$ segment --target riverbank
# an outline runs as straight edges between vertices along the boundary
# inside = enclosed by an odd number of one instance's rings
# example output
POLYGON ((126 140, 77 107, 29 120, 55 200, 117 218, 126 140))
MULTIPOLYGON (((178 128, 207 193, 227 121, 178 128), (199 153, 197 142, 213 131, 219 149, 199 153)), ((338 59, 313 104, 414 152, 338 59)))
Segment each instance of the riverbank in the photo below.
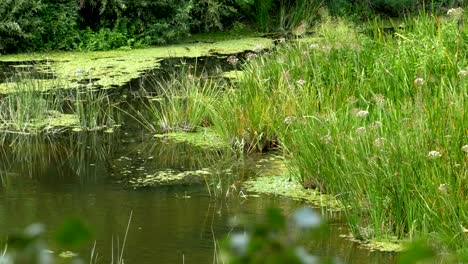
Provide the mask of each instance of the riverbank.
MULTIPOLYGON (((217 138, 207 137, 218 146, 228 146, 230 155, 247 158, 250 153, 280 150, 288 161, 289 178, 270 178, 262 184, 269 190, 276 185, 287 187, 290 179, 294 188, 282 190, 291 193, 301 186, 309 189, 302 195, 330 201, 332 196, 342 210, 354 238, 365 243, 371 241, 401 241, 425 239, 442 254, 454 254, 463 262, 466 257, 468 216, 467 177, 467 163, 466 102, 468 87, 467 28, 459 26, 464 20, 451 14, 441 17, 422 14, 417 17, 407 18, 404 27, 397 27, 391 32, 384 32, 377 21, 364 31, 345 19, 327 17, 313 29, 316 35, 311 38, 288 42, 278 41, 276 48, 266 51, 265 47, 271 47, 272 41, 267 39, 263 45, 258 38, 246 40, 248 47, 238 50, 240 41, 230 42, 230 47, 239 52, 249 50, 245 55, 225 53, 221 60, 244 73, 237 72, 235 82, 196 72, 189 66, 180 65, 176 73, 159 78, 150 75, 145 84, 137 87, 129 109, 110 102, 92 125, 98 127, 103 122, 112 127, 118 118, 107 118, 109 109, 122 112, 137 122, 147 133, 159 135, 152 140, 166 139, 179 133, 196 133, 208 128, 217 138)), ((228 170, 220 170, 208 185, 208 190, 219 193, 215 197, 227 196, 225 192, 240 194, 240 184, 235 182, 227 184, 223 177, 230 175, 228 170)), ((70 76, 85 74, 85 84, 78 82, 80 88, 102 88, 85 67, 72 70, 77 64, 67 67, 70 76)), ((146 187, 147 183, 160 185, 161 172, 135 182, 137 187, 146 187)), ((164 175, 176 180, 188 174, 175 170, 165 170, 164 175)), ((145 51, 129 51, 130 57, 146 58, 145 51)), ((100 108, 88 108, 83 118, 88 118, 100 108)), ((80 104, 80 98, 75 105, 76 113, 90 104, 80 104)), ((213 44, 199 50, 213 55, 213 44)), ((0 113, 10 113, 8 109, 24 109, 4 106, 0 113)), ((187 55, 186 48, 178 47, 173 50, 187 55)), ((207 175, 207 170, 201 169, 194 170, 199 175, 207 175)), ((126 56, 126 52, 120 51, 111 56, 114 61, 117 55, 126 56)), ((41 99, 35 110, 48 105, 41 99)), ((122 72, 131 59, 120 64, 122 72)), ((108 66, 97 55, 96 61, 108 66)), ((38 94, 36 89, 28 99, 38 94)), ((84 64, 92 60, 84 57, 84 64)))

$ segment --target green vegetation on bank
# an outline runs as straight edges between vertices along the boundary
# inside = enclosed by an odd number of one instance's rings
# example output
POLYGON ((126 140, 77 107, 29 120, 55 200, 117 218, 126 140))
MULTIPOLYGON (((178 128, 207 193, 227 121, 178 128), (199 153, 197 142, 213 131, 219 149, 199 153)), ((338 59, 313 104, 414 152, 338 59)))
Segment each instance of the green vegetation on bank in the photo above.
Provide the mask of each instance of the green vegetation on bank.
POLYGON ((154 45, 171 43, 184 39, 195 33, 230 30, 235 35, 249 33, 256 29, 266 30, 270 28, 277 30, 281 27, 296 27, 304 18, 305 12, 312 11, 311 7, 319 8, 319 5, 310 5, 308 1, 270 0, 266 1, 246 0, 205 0, 201 1, 185 0, 152 1, 140 0, 93 0, 71 1, 8 0, 0 2, 0 54, 7 53, 59 50, 74 50, 85 51, 108 50, 124 47, 139 48, 154 45), (296 10, 297 14, 293 16, 283 13, 292 9, 296 10))
MULTIPOLYGON (((262 30, 276 30, 286 24, 297 40, 289 42, 280 42, 275 49, 264 51, 273 42, 260 38, 249 38, 247 50, 238 46, 242 41, 231 41, 225 56, 227 62, 242 73, 235 73, 236 82, 214 79, 185 70, 169 79, 154 80, 142 101, 143 113, 127 112, 152 132, 178 133, 199 131, 208 126, 224 142, 240 152, 266 151, 279 147, 288 159, 292 177, 306 187, 335 197, 341 204, 354 237, 362 241, 379 240, 404 240, 430 237, 433 244, 442 252, 456 252, 461 259, 467 258, 468 198, 467 161, 468 157, 467 110, 468 64, 468 30, 464 23, 468 17, 461 8, 451 9, 443 16, 422 12, 417 16, 405 18, 403 26, 392 28, 393 32, 384 32, 382 20, 375 19, 363 30, 347 19, 330 16, 324 9, 316 9, 320 19, 309 17, 309 22, 287 13, 269 16, 277 3, 273 1, 246 1, 256 12, 243 12, 262 30), (298 39, 306 31, 314 32, 313 38, 298 39), (251 50, 243 59, 234 53, 251 50)), ((66 112, 73 114, 78 128, 91 130, 115 125, 115 107, 105 93, 95 92, 92 87, 109 87, 122 85, 159 62, 161 49, 151 49, 156 55, 144 49, 127 51, 121 50, 108 53, 71 54, 78 60, 60 59, 61 53, 50 55, 56 62, 55 75, 69 83, 72 91, 64 96, 46 92, 52 85, 28 80, 8 83, 5 96, 0 103, 0 130, 30 133, 31 128, 47 130, 54 125, 42 121, 66 112), (131 68, 124 79, 113 74, 131 68), (97 67, 87 65, 93 58, 97 67), (116 62, 109 66, 109 60, 116 62)), ((191 25, 183 30, 178 29, 192 12, 191 0, 185 2, 176 11, 176 18, 166 18, 166 24, 133 19, 126 12, 134 7, 122 1, 110 12, 106 1, 82 1, 81 16, 89 15, 86 5, 94 3, 99 11, 98 17, 85 30, 95 38, 101 34, 117 34, 115 24, 131 21, 140 25, 144 33, 130 42, 127 37, 135 37, 135 31, 122 39, 125 46, 150 45, 172 40, 191 31, 191 25), (150 24, 161 28, 145 28, 150 24), (162 30, 171 26, 172 32, 162 30)), ((18 36, 26 27, 7 20, 11 15, 0 21, 0 36, 9 30, 9 38, 1 38, 0 49, 11 51, 11 47, 29 47, 33 50, 44 49, 20 42, 34 39, 30 35, 18 36)), ((352 8, 363 7, 373 10, 378 7, 406 11, 424 9, 425 3, 416 2, 408 8, 407 1, 382 1, 369 6, 360 1, 352 8)), ((227 13, 203 14, 198 26, 210 31, 214 21, 220 21, 242 9, 228 9, 227 13)), ((219 44, 200 47, 196 42, 194 56, 220 53, 215 49, 219 44)), ((185 54, 192 46, 181 45, 167 48, 178 55, 185 54)), ((296 1, 296 8, 305 11, 321 5, 297 7, 302 1, 296 1)), ((116 48, 121 44, 87 49, 96 50, 116 48)), ((200 1, 210 8, 217 1, 200 1)), ((103 38, 94 42, 104 45, 110 38, 103 38)), ((172 0, 165 4, 174 7, 172 0)), ((7 5, 0 4, 0 8, 7 9, 7 5)), ((30 6, 27 10, 41 10, 30 6)), ((81 49, 72 45, 69 49, 81 49)))
POLYGON ((467 66, 468 32, 466 27, 461 26, 463 13, 458 10, 449 11, 449 17, 437 17, 425 13, 405 21, 406 26, 390 34, 384 34, 376 21, 371 36, 360 34, 351 23, 341 20, 316 26, 322 40, 313 43, 301 42, 279 46, 276 52, 261 56, 244 68, 245 73, 239 78, 238 88, 227 93, 215 108, 214 127, 227 142, 241 142, 244 150, 264 150, 273 145, 280 145, 288 154, 294 171, 298 170, 298 179, 304 186, 335 195, 344 206, 346 216, 354 236, 360 240, 379 239, 412 239, 429 236, 441 251, 457 251, 460 256, 466 258, 468 216, 467 175, 468 139, 466 121, 468 74, 467 66))
POLYGON ((89 0, 71 1, 61 0, 57 1, 47 0, 5 0, 0 2, 0 54, 37 51, 68 50, 92 51, 116 49, 122 47, 130 47, 137 48, 176 42, 195 33, 206 32, 216 32, 229 30, 238 34, 254 31, 267 32, 283 32, 294 31, 300 33, 315 23, 319 9, 324 5, 335 15, 347 15, 356 19, 365 20, 376 16, 402 16, 422 10, 441 10, 463 4, 463 0, 434 0, 430 1, 420 0, 380 0, 376 1, 358 0, 351 1, 337 0, 326 1, 316 0, 205 0, 198 1, 186 0, 149 1, 145 0, 89 0))

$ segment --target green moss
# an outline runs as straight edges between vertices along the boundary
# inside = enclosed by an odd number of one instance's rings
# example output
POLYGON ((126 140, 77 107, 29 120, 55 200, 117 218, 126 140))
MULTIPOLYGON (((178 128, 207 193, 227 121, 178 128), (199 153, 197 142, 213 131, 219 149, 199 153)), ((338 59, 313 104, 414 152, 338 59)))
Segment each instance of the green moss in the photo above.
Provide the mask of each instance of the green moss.
POLYGON ((175 142, 182 142, 190 144, 194 146, 205 148, 219 148, 226 147, 226 145, 217 135, 212 129, 208 128, 201 128, 194 132, 173 132, 162 134, 157 134, 153 137, 162 138, 167 138, 175 142))
MULTIPOLYGON (((225 40, 213 43, 196 43, 182 44, 144 49, 138 49, 126 51, 118 50, 102 52, 59 52, 11 55, 1 55, 0 61, 7 62, 36 61, 42 61, 46 63, 33 66, 41 73, 53 74, 58 79, 66 83, 56 84, 49 83, 46 87, 51 89, 60 86, 64 88, 73 88, 88 82, 93 85, 105 88, 109 88, 115 86, 120 86, 128 82, 132 79, 139 77, 142 72, 159 67, 159 62, 165 58, 182 57, 191 58, 223 54, 236 54, 248 50, 254 49, 256 45, 261 45, 267 48, 272 47, 273 41, 267 38, 249 37, 249 38, 225 40)), ((0 85, 0 93, 12 92, 12 86, 4 83, 0 85)))

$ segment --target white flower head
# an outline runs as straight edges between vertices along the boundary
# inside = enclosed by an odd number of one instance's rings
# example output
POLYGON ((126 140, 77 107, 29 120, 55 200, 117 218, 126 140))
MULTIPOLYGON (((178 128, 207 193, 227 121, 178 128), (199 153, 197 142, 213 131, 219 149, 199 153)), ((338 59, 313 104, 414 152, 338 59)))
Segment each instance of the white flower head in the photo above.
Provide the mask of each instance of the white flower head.
POLYGON ((426 83, 424 79, 420 77, 419 77, 415 79, 413 83, 414 83, 414 85, 418 87, 421 86, 422 86, 426 83))
POLYGON ((384 138, 377 138, 376 140, 375 138, 374 145, 374 146, 378 148, 382 148, 384 145, 384 138))
POLYGON ((292 123, 295 119, 295 116, 288 116, 284 119, 284 123, 288 125, 292 123))
POLYGON ((331 50, 331 46, 329 45, 323 45, 322 47, 323 51, 328 52, 331 50))
POLYGON ((330 143, 332 142, 332 138, 331 135, 325 135, 327 136, 323 136, 321 139, 322 142, 326 144, 330 143))
POLYGON ((439 191, 444 194, 448 194, 448 188, 447 184, 440 184, 438 188, 439 191))
POLYGON ((229 56, 227 59, 227 62, 231 64, 232 65, 236 65, 239 61, 239 60, 236 56, 232 55, 233 56, 229 56))
POLYGON ((373 130, 376 130, 382 127, 382 122, 378 121, 376 121, 370 125, 373 130))
POLYGON ((435 150, 431 150, 433 151, 430 151, 427 155, 428 158, 432 159, 436 159, 441 157, 442 155, 441 153, 435 150))
POLYGON ((258 44, 254 47, 253 51, 256 53, 258 53, 264 50, 265 49, 264 45, 260 44, 258 44))
POLYGON ((468 144, 463 146, 462 146, 461 150, 467 154, 468 154, 468 144))
POLYGON ((463 8, 459 7, 457 8, 452 8, 447 11, 447 15, 454 18, 458 18, 462 16, 464 11, 463 8))
POLYGON ((295 82, 300 86, 302 86, 307 82, 305 80, 301 79, 295 82))
POLYGON ((356 133, 359 135, 361 135, 365 134, 366 130, 366 128, 364 127, 359 127, 356 129, 356 133))
POLYGON ((377 106, 381 107, 385 105, 386 101, 385 96, 381 94, 376 94, 372 96, 372 100, 374 101, 377 106))
POLYGON ((315 43, 312 44, 308 47, 311 49, 318 49, 319 47, 319 45, 315 43))
POLYGON ((363 118, 369 115, 369 112, 365 110, 359 110, 356 114, 357 117, 363 118))
POLYGON ((249 60, 253 59, 257 57, 257 54, 250 52, 249 52, 244 55, 247 60, 249 60))
POLYGON ((468 69, 464 70, 460 70, 458 73, 459 76, 463 77, 468 75, 468 69))

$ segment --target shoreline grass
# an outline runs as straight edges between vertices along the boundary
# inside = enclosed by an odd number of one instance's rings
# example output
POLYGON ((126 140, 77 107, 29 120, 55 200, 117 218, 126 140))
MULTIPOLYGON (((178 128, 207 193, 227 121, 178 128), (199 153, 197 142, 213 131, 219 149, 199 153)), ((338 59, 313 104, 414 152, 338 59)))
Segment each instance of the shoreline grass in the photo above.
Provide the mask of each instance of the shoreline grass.
POLYGON ((298 180, 305 186, 336 195, 345 206, 345 214, 354 236, 362 241, 378 238, 416 239, 428 236, 441 252, 454 251, 462 257, 466 257, 468 214, 467 180, 468 136, 466 132, 468 84, 467 28, 459 26, 460 18, 440 17, 422 14, 405 21, 406 27, 397 29, 393 34, 385 34, 376 26, 370 36, 361 34, 353 25, 343 20, 336 23, 325 22, 315 28, 324 41, 316 43, 299 42, 295 44, 285 44, 267 56, 261 56, 245 67, 237 89, 227 93, 216 108, 215 128, 226 141, 239 143, 245 151, 266 150, 270 144, 279 144, 290 157, 294 168, 299 171, 298 180), (335 34, 335 25, 339 25, 341 34, 335 34))
MULTIPOLYGON (((240 152, 266 151, 278 147, 290 158, 292 171, 297 171, 297 179, 303 186, 334 195, 344 206, 344 212, 354 237, 363 241, 382 239, 415 240, 427 236, 440 252, 455 252, 462 258, 468 258, 467 244, 468 210, 468 131, 466 126, 468 89, 468 28, 459 25, 464 22, 461 17, 438 17, 423 13, 416 17, 405 19, 405 27, 397 28, 391 33, 384 33, 376 20, 370 34, 365 35, 347 20, 323 16, 322 22, 312 29, 320 38, 279 44, 274 52, 254 54, 236 83, 231 87, 211 79, 199 78, 187 70, 169 80, 157 80, 153 84, 157 98, 151 97, 144 107, 152 115, 149 119, 142 115, 134 116, 147 128, 154 131, 195 131, 197 127, 211 125, 221 138, 240 152)), ((13 117, 22 128, 32 118, 29 111, 39 114, 55 106, 54 101, 36 101, 25 95, 24 99, 34 107, 13 117)), ((93 126, 111 122, 106 114, 98 120, 93 115, 99 113, 101 98, 98 94, 89 105, 91 115, 81 114, 93 126)), ((74 105, 78 114, 86 112, 78 93, 74 105)), ((0 114, 6 117, 11 106, 0 108, 0 114)), ((104 114, 112 111, 104 108, 104 114)))

